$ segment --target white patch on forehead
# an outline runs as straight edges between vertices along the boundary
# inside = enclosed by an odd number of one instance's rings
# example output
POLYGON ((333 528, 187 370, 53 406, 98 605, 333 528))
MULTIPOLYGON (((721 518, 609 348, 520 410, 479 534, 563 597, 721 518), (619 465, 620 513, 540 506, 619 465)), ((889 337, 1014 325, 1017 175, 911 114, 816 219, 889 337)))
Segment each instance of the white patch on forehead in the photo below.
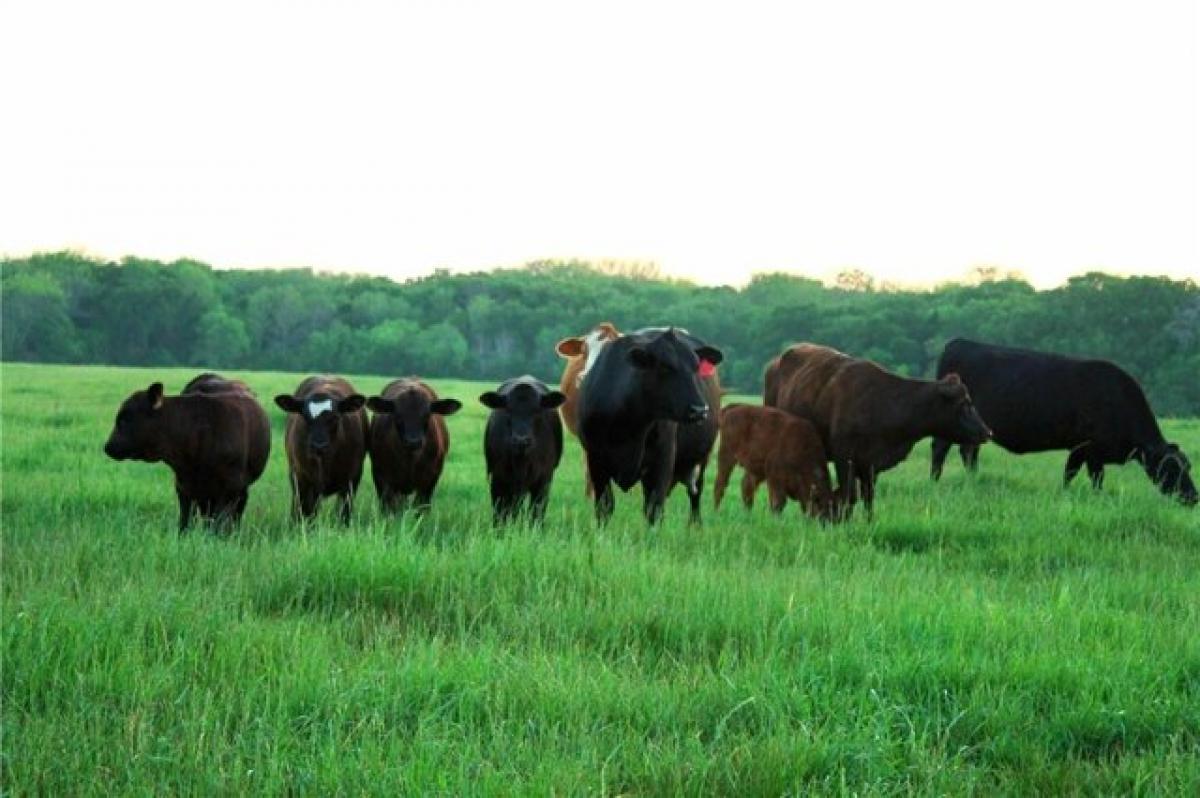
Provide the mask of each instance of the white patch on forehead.
POLYGON ((606 338, 604 330, 596 329, 584 337, 584 343, 587 348, 587 353, 584 367, 579 374, 577 378, 577 385, 580 385, 599 355, 605 345, 609 343, 610 339, 606 338))
POLYGON ((334 408, 332 399, 326 399, 321 401, 309 400, 308 405, 309 416, 312 418, 317 418, 324 412, 332 412, 334 408))

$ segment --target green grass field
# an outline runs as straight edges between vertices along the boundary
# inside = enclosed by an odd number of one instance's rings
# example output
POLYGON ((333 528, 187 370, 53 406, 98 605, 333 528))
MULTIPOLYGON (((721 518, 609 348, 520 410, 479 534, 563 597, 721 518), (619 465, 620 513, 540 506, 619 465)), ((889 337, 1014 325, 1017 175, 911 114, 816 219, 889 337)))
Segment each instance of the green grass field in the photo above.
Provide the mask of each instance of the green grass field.
MULTIPOLYGON (((704 527, 688 528, 682 490, 672 495, 663 527, 649 530, 640 518, 640 494, 620 494, 613 524, 598 530, 583 496, 580 447, 570 438, 544 529, 491 530, 482 454, 481 384, 432 381, 467 407, 449 420, 453 448, 431 514, 423 520, 382 520, 368 476, 350 529, 334 524, 329 501, 319 524, 305 530, 290 524, 281 414, 269 397, 293 388, 301 375, 241 373, 267 405, 276 432, 269 470, 252 491, 245 524, 228 540, 198 530, 180 539, 170 472, 165 466, 108 461, 100 452, 121 399, 157 379, 175 394, 195 371, 5 365, 3 369, 3 790, 5 794, 688 794, 763 795, 820 793, 1200 793, 1200 514, 1161 497, 1135 465, 1112 469, 1099 495, 1082 478, 1067 492, 1058 487, 1065 454, 1018 458, 985 446, 978 477, 965 475, 955 455, 938 485, 928 482, 929 444, 881 479, 875 520, 825 528, 804 519, 793 504, 781 518, 767 513, 765 489, 748 515, 732 492, 718 514, 706 493, 704 527)), ((1172 421, 1166 431, 1200 462, 1200 421, 1172 421)), ((384 377, 354 378, 360 392, 378 392, 384 377)))

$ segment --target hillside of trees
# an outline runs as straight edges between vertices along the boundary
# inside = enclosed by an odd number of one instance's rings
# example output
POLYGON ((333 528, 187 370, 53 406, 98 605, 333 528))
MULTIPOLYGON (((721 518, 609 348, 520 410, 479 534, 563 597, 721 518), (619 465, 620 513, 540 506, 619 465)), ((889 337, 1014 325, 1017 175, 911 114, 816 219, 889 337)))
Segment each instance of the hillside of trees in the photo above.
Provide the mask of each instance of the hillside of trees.
POLYGON ((1192 280, 1086 274, 1054 290, 1038 291, 1022 280, 981 273, 969 283, 949 283, 924 292, 879 288, 863 274, 847 274, 834 286, 786 274, 759 274, 745 288, 709 287, 658 278, 652 268, 594 266, 579 262, 535 262, 523 268, 459 275, 442 271, 401 283, 378 277, 318 274, 308 270, 217 270, 190 259, 168 263, 131 257, 116 263, 62 251, 0 261, 3 359, 14 361, 368 373, 382 375, 420 374, 492 380, 527 372, 555 382, 562 370, 554 343, 606 319, 624 329, 669 323, 687 328, 725 350, 724 382, 740 391, 759 392, 763 364, 789 343, 805 340, 827 344, 913 376, 931 376, 944 341, 956 336, 1115 360, 1142 381, 1157 412, 1168 415, 1200 415, 1200 287, 1192 280))

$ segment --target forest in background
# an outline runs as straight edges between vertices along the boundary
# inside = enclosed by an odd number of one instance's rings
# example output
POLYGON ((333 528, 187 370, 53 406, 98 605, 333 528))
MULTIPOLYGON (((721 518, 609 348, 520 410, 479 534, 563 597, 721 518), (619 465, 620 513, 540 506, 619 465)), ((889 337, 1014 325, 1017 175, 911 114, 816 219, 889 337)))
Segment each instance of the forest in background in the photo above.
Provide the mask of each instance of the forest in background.
POLYGON ((384 277, 315 273, 311 270, 217 270, 193 259, 166 263, 132 256, 113 263, 70 251, 0 260, 3 360, 12 361, 361 373, 395 376, 410 374, 493 380, 528 372, 555 383, 562 369, 554 343, 607 319, 622 329, 668 324, 684 327, 724 350, 723 383, 739 391, 758 393, 764 364, 789 343, 805 340, 829 345, 912 376, 931 376, 944 342, 956 336, 1116 361, 1143 383, 1158 414, 1200 416, 1200 288, 1195 281, 1088 273, 1054 289, 1039 291, 1018 277, 979 269, 970 280, 918 291, 878 285, 861 271, 843 274, 834 286, 788 274, 758 274, 743 288, 703 286, 660 277, 652 266, 540 261, 520 268, 457 274, 442 270, 400 283, 384 277))

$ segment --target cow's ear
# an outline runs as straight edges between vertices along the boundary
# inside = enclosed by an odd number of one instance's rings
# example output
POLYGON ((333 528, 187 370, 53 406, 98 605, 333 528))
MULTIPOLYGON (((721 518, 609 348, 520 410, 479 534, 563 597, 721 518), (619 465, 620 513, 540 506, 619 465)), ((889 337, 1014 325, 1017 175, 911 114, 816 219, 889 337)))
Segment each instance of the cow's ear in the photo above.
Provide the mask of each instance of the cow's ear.
POLYGON ((432 413, 444 416, 452 415, 460 410, 462 406, 460 401, 450 398, 436 400, 430 403, 430 411, 432 413))
POLYGON ((367 405, 372 412, 378 414, 386 414, 394 412, 395 407, 394 402, 385 399, 379 396, 370 396, 367 401, 367 405))
POLYGON ((505 408, 507 403, 506 398, 500 394, 494 391, 489 391, 480 395, 479 400, 484 406, 494 410, 505 408))
POLYGON ((957 374, 950 374, 937 381, 937 389, 940 395, 950 398, 954 398, 963 394, 965 389, 960 379, 957 374))
POLYGON ((715 366, 720 364, 723 360, 723 354, 720 350, 710 346, 705 345, 700 347, 695 350, 696 355, 702 360, 706 361, 715 366))
POLYGON ((279 394, 274 399, 276 405, 285 412, 290 413, 299 413, 302 409, 302 403, 290 394, 279 394))
POLYGON ((162 407, 163 401, 163 392, 164 388, 162 382, 155 382, 148 387, 147 391, 147 395, 151 405, 152 409, 156 410, 162 407))
POLYGON ((352 394, 338 402, 337 409, 339 413, 354 413, 360 410, 364 406, 366 399, 360 394, 352 394))
POLYGON ((644 348, 639 346, 635 346, 629 349, 628 355, 629 359, 635 367, 645 369, 652 368, 656 362, 654 355, 644 348))
POLYGON ((554 409, 565 403, 566 397, 561 391, 551 390, 541 396, 541 407, 544 409, 554 409))
POLYGON ((557 353, 562 357, 567 358, 579 356, 583 353, 583 339, 578 337, 566 338, 558 342, 556 349, 557 353))

